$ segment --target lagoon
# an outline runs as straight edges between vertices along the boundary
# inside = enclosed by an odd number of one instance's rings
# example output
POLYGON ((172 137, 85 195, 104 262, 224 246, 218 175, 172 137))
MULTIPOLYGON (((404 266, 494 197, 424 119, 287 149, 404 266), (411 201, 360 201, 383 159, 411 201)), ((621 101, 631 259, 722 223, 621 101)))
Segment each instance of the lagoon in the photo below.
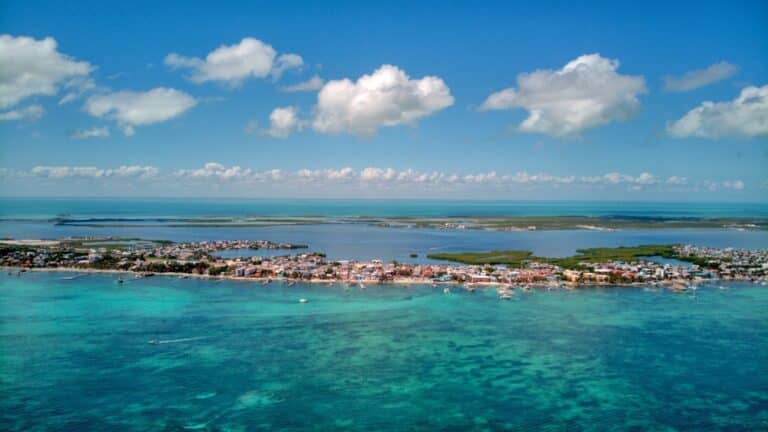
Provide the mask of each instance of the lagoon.
POLYGON ((285 285, 156 277, 115 284, 116 276, 93 274, 70 281, 57 272, 34 272, 20 277, 0 275, 0 394, 0 427, 5 430, 96 429, 125 430, 247 430, 260 429, 315 430, 555 429, 599 430, 654 429, 761 429, 768 422, 768 289, 742 283, 702 287, 694 296, 633 288, 600 288, 571 291, 534 291, 503 302, 491 291, 445 293, 430 287, 371 286, 364 290, 333 285, 285 285), (150 345, 149 339, 181 342, 150 345))

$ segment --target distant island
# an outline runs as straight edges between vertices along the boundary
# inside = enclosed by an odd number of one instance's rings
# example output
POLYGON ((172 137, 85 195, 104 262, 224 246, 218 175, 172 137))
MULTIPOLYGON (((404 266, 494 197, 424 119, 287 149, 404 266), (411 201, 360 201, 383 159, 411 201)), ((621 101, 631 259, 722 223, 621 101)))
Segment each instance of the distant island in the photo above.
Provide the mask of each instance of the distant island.
POLYGON ((337 223, 364 224, 382 227, 409 228, 423 228, 457 230, 527 231, 540 230, 587 230, 606 231, 628 229, 679 229, 684 228, 750 230, 768 230, 768 218, 728 217, 718 217, 714 218, 698 217, 617 216, 506 216, 502 217, 476 216, 432 217, 371 217, 367 216, 345 217, 308 216, 304 217, 268 217, 256 216, 234 217, 155 218, 78 218, 62 216, 51 219, 53 225, 97 228, 112 227, 192 227, 200 228, 237 227, 256 227, 337 223))

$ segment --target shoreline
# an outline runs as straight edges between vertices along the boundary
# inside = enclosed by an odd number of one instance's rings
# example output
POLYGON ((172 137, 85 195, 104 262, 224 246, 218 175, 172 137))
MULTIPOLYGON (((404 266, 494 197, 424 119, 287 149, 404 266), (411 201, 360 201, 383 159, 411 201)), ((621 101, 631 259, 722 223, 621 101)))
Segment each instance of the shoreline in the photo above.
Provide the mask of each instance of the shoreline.
POLYGON ((697 284, 705 282, 750 282, 742 279, 707 279, 670 281, 666 283, 629 282, 621 283, 615 283, 591 281, 587 283, 562 282, 556 286, 549 282, 539 282, 517 283, 444 281, 437 282, 411 279, 400 279, 391 281, 369 280, 344 280, 244 277, 225 275, 224 276, 173 272, 154 273, 150 276, 146 276, 144 272, 114 269, 97 269, 69 267, 38 267, 0 266, 1 271, 49 273, 59 272, 66 273, 95 274, 133 275, 135 279, 142 279, 150 277, 173 277, 181 279, 218 280, 259 283, 263 285, 272 283, 287 284, 298 283, 318 285, 380 285, 384 286, 409 285, 430 285, 437 287, 459 286, 466 290, 470 291, 476 288, 488 289, 497 288, 510 289, 518 287, 573 290, 594 287, 649 287, 666 288, 677 292, 672 286, 676 284, 697 284))

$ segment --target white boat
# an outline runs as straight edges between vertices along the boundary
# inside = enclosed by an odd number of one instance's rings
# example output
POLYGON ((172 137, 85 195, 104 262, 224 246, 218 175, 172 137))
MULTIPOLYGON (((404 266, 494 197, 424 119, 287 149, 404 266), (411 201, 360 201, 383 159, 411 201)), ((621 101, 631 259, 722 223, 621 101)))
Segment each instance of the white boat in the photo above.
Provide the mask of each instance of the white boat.
POLYGON ((304 298, 300 298, 302 299, 299 299, 299 303, 308 303, 308 299, 304 298))
POLYGON ((450 293, 450 289, 446 287, 446 288, 443 289, 443 292, 446 294, 450 293))

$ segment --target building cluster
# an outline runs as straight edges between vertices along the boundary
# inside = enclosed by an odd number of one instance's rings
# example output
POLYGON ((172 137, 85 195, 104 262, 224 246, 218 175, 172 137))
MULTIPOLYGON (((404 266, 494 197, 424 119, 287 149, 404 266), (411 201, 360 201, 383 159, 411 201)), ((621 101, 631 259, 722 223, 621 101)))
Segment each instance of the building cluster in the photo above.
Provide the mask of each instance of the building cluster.
POLYGON ((156 246, 150 249, 142 248, 129 249, 129 252, 137 253, 142 252, 150 256, 159 257, 163 257, 187 260, 195 258, 202 259, 217 252, 231 250, 243 250, 248 249, 252 250, 267 249, 286 249, 286 250, 307 248, 307 245, 299 245, 275 242, 266 240, 221 240, 217 241, 210 241, 179 243, 173 243, 156 246))
POLYGON ((768 249, 754 250, 727 248, 712 248, 689 245, 675 247, 676 254, 682 258, 691 258, 701 265, 713 268, 718 275, 725 279, 753 279, 768 276, 768 249))
POLYGON ((563 268, 553 263, 530 261, 520 269, 501 265, 418 264, 379 261, 331 260, 319 253, 304 253, 270 257, 226 258, 213 255, 218 251, 238 249, 296 249, 304 246, 266 241, 227 241, 186 243, 112 249, 103 248, 29 247, 4 246, 0 252, 0 265, 16 267, 59 268, 67 267, 129 270, 137 272, 182 273, 243 278, 362 283, 366 282, 435 283, 548 285, 567 283, 576 284, 683 282, 715 278, 765 281, 768 277, 768 251, 707 248, 687 245, 674 248, 677 260, 669 260, 665 263, 650 260, 593 262, 581 262, 572 268, 563 268))

